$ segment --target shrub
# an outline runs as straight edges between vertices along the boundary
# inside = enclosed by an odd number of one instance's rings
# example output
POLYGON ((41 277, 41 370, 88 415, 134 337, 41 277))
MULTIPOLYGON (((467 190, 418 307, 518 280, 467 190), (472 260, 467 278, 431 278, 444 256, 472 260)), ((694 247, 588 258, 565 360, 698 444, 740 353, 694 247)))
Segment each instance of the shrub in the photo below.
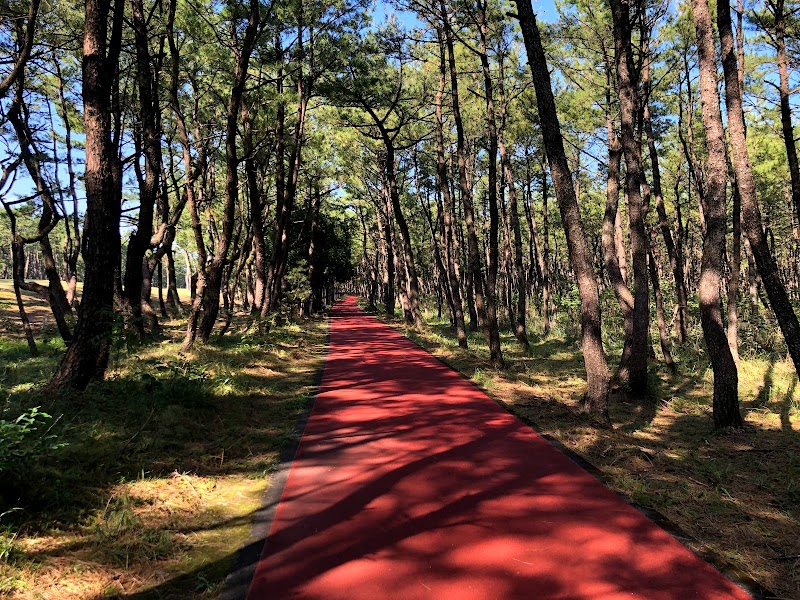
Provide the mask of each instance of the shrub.
POLYGON ((58 441, 57 436, 51 432, 55 422, 48 424, 53 418, 47 413, 40 411, 40 407, 34 407, 24 411, 17 417, 9 420, 0 418, 0 476, 11 477, 18 475, 25 471, 30 464, 39 460, 66 445, 58 441))

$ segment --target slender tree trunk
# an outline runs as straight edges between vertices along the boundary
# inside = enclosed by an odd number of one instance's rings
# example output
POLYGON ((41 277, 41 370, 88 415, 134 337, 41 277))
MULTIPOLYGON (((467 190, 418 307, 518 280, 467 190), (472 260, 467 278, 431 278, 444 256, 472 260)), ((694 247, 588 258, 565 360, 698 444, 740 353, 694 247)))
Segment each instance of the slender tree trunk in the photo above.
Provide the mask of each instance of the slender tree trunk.
POLYGON ((173 248, 169 247, 165 253, 167 258, 167 301, 168 309, 174 314, 181 314, 183 310, 177 287, 177 281, 173 248))
POLYGON ((229 95, 226 118, 225 151, 226 176, 222 225, 217 242, 213 259, 207 270, 206 281, 206 289, 202 299, 203 316, 198 332, 202 341, 209 340, 219 312, 220 297, 223 280, 223 271, 229 259, 228 255, 235 222, 235 212, 239 191, 237 138, 239 115, 250 59, 260 27, 260 4, 258 0, 250 0, 248 20, 238 57, 236 61, 233 84, 229 95))
MULTIPOLYGON (((467 246, 467 285, 468 295, 473 297, 476 315, 478 324, 484 327, 484 334, 488 341, 491 334, 486 327, 487 319, 484 280, 481 268, 482 259, 475 221, 472 189, 468 180, 464 127, 461 112, 454 45, 454 36, 450 22, 445 1, 441 0, 440 4, 443 20, 445 24, 445 43, 447 50, 451 84, 451 96, 453 108, 453 116, 457 137, 456 148, 459 186, 466 230, 467 246)), ((473 322, 471 318, 471 328, 473 322)))
MULTIPOLYGON (((318 295, 313 291, 318 288, 315 284, 317 277, 317 270, 316 239, 318 235, 318 222, 322 199, 322 195, 320 191, 319 179, 315 178, 313 186, 313 200, 312 217, 309 236, 308 261, 309 268, 308 275, 310 286, 312 290, 312 296, 318 295)), ((309 312, 314 308, 312 298, 308 300, 309 312)), ((370 297, 371 308, 374 308, 374 299, 370 297)), ((366 237, 365 235, 364 246, 366 252, 366 237)))
POLYGON ((384 262, 383 275, 383 291, 384 311, 387 316, 394 317, 396 300, 394 283, 395 275, 393 244, 392 239, 393 235, 390 215, 384 213, 385 208, 380 207, 380 202, 376 202, 376 214, 378 221, 378 228, 383 249, 384 262))
POLYGON ((671 352, 671 346, 666 321, 658 269, 658 264, 656 260, 652 245, 652 236, 650 236, 651 243, 648 248, 648 261, 649 271, 654 293, 656 308, 657 321, 659 333, 660 346, 667 366, 673 375, 676 373, 676 367, 671 352))
POLYGON ((477 9, 479 36, 479 57, 481 62, 484 84, 484 94, 486 106, 486 123, 488 135, 488 163, 487 194, 490 221, 489 234, 489 250, 488 269, 484 282, 485 288, 486 329, 490 353, 490 361, 496 366, 502 367, 504 363, 500 340, 497 310, 497 282, 499 255, 499 247, 498 238, 499 234, 498 189, 497 180, 498 136, 494 102, 494 88, 489 63, 486 38, 487 38, 486 0, 478 0, 477 9))
POLYGON ((701 322, 714 376, 713 414, 715 427, 742 426, 742 420, 738 402, 738 370, 727 339, 722 317, 720 287, 724 256, 726 224, 725 193, 726 182, 725 141, 717 87, 717 70, 712 25, 707 0, 691 0, 697 38, 702 110, 708 156, 706 191, 704 206, 706 223, 699 291, 701 322))
POLYGON ((641 188, 643 175, 640 138, 636 127, 639 111, 638 87, 639 73, 633 57, 630 11, 630 0, 610 0, 613 23, 617 77, 620 103, 621 139, 625 160, 625 188, 630 226, 630 234, 634 288, 633 321, 630 358, 619 372, 620 379, 635 397, 647 396, 647 366, 649 342, 649 294, 645 221, 646 214, 641 197, 641 188))
MULTIPOLYGON (((738 345, 738 304, 741 263, 741 200, 737 182, 735 176, 731 178, 733 183, 732 188, 733 203, 732 218, 733 226, 732 245, 730 259, 730 277, 728 283, 727 306, 727 338, 734 359, 738 367, 740 360, 738 345)), ((727 164, 728 171, 732 173, 732 165, 727 164)))
POLYGON ((627 285, 620 269, 618 250, 616 246, 616 223, 619 217, 618 212, 620 171, 622 148, 618 137, 615 133, 610 103, 610 79, 607 90, 607 109, 608 159, 606 193, 606 204, 603 221, 601 238, 606 274, 620 306, 624 328, 623 348, 618 370, 621 379, 628 372, 632 349, 634 314, 634 299, 627 285))
POLYGON ((395 156, 393 143, 384 133, 384 143, 386 151, 384 170, 386 178, 388 196, 392 207, 392 213, 400 231, 403 259, 407 276, 407 291, 406 295, 408 299, 411 322, 417 327, 424 326, 419 304, 419 284, 408 225, 402 210, 395 170, 395 156))
POLYGON ((791 186, 791 196, 796 218, 800 221, 800 169, 795 142, 794 127, 792 121, 788 60, 786 50, 786 39, 785 4, 784 0, 775 0, 774 9, 774 21, 773 25, 774 31, 774 41, 779 77, 780 108, 782 131, 787 154, 791 186))
MULTIPOLYGON (((12 272, 14 273, 13 282, 13 286, 19 314, 26 340, 31 356, 35 357, 39 355, 33 334, 31 324, 24 305, 17 273, 17 265, 24 265, 24 245, 20 242, 16 240, 12 243, 12 272)), ((15 226, 12 226, 12 233, 16 238, 15 226)))
POLYGON ((254 289, 254 301, 250 309, 254 315, 260 313, 265 295, 266 283, 266 244, 265 240, 263 207, 261 195, 261 189, 258 179, 258 170, 255 158, 253 155, 254 151, 252 126, 248 102, 243 100, 242 107, 243 133, 243 147, 245 154, 245 169, 250 209, 250 219, 252 223, 253 236, 255 284, 254 289))
POLYGON ((446 64, 445 45, 441 28, 437 28, 440 55, 439 72, 439 83, 435 100, 435 134, 437 153, 437 186, 442 196, 443 247, 445 251, 446 274, 454 309, 454 321, 458 343, 460 348, 467 348, 467 338, 463 307, 463 301, 458 276, 456 270, 458 258, 454 243, 455 233, 452 221, 453 209, 453 200, 450 192, 449 177, 449 170, 446 165, 444 142, 444 122, 442 100, 446 84, 446 64))
POLYGON ((602 343, 600 298, 591 259, 565 153, 553 95, 548 67, 530 0, 516 0, 523 37, 533 78, 542 133, 566 236, 572 268, 575 273, 581 300, 582 344, 587 377, 586 409, 609 422, 608 403, 610 388, 610 373, 602 343))
MULTIPOLYGON (((276 189, 278 196, 278 209, 276 213, 277 225, 272 254, 266 278, 265 300, 262 306, 262 317, 277 309, 282 293, 283 282, 288 262, 291 221, 292 214, 296 197, 303 152, 304 135, 308 104, 312 90, 313 72, 308 74, 308 82, 301 67, 297 75, 297 90, 298 106, 288 163, 288 172, 284 174, 284 115, 280 112, 285 110, 284 102, 280 103, 276 139, 279 151, 276 153, 277 169, 276 189)), ((304 57, 303 39, 302 4, 297 27, 297 36, 300 57, 304 57)), ((282 91, 282 74, 278 79, 282 91)))
POLYGON ((64 128, 64 140, 66 151, 66 163, 68 174, 70 195, 72 200, 72 209, 71 224, 69 219, 65 219, 66 237, 64 251, 64 262, 66 270, 67 286, 67 300, 70 306, 76 307, 77 275, 77 266, 80 254, 81 236, 79 221, 79 203, 76 184, 77 180, 73 165, 72 152, 72 129, 69 121, 67 104, 64 89, 64 83, 58 58, 54 55, 54 65, 56 70, 57 82, 61 112, 61 118, 64 128))
POLYGON ((504 58, 500 57, 500 91, 502 100, 501 109, 501 126, 498 136, 498 148, 502 167, 504 171, 509 200, 509 216, 510 224, 513 235, 513 256, 514 278, 516 283, 517 293, 514 329, 515 336, 523 349, 527 350, 530 346, 526 333, 527 288, 523 258, 523 246, 519 215, 518 197, 510 158, 507 153, 504 141, 503 129, 505 125, 507 110, 507 103, 503 84, 504 70, 502 65, 504 58))
POLYGON ((155 204, 160 185, 161 159, 161 138, 157 120, 159 112, 158 99, 158 74, 153 72, 153 63, 150 53, 150 38, 143 0, 132 0, 132 10, 131 21, 133 25, 135 46, 137 85, 139 96, 139 119, 142 131, 142 149, 144 157, 144 176, 138 175, 138 164, 136 168, 139 179, 139 211, 137 228, 130 238, 128 243, 123 281, 124 287, 124 298, 131 313, 131 324, 140 336, 144 336, 144 320, 152 331, 157 328, 157 316, 149 302, 149 294, 145 288, 151 287, 150 274, 146 266, 145 253, 149 249, 153 229, 155 204))
POLYGON ((800 374, 800 324, 787 294, 774 257, 768 245, 763 227, 752 168, 747 148, 741 90, 739 86, 737 59, 734 47, 729 0, 719 0, 717 6, 717 24, 720 35, 727 113, 732 152, 732 159, 741 200, 742 220, 742 229, 748 239, 771 306, 782 332, 796 370, 800 374))

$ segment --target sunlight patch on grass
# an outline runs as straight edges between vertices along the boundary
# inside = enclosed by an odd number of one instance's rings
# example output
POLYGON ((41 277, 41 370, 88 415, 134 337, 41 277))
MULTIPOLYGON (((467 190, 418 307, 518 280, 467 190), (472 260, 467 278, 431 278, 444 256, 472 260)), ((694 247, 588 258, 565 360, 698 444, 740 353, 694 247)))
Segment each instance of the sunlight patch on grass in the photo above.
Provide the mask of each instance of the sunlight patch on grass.
MULTIPOLYGON (((180 352, 183 323, 166 324, 164 342, 115 350, 107 380, 91 385, 85 393, 50 401, 52 414, 64 414, 57 433, 68 445, 31 474, 26 484, 42 482, 41 488, 10 490, 27 509, 9 524, 15 539, 13 560, 0 563, 0 584, 15 598, 89 598, 151 590, 155 598, 175 592, 208 599, 216 595, 238 549, 247 542, 256 509, 283 447, 291 440, 294 424, 309 400, 325 349, 326 320, 310 320, 254 335, 242 328, 186 354, 180 352)), ((25 356, 24 340, 0 339, 0 354, 15 358, 0 365, 0 393, 15 390, 19 407, 35 401, 39 385, 46 381, 61 353, 54 347, 35 360, 25 356)))

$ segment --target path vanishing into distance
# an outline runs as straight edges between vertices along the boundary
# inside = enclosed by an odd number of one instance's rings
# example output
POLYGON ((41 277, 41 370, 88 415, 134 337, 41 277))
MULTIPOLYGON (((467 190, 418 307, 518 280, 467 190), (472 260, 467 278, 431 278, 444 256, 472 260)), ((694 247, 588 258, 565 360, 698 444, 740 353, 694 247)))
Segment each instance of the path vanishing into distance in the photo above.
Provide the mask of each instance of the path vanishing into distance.
POLYGON ((746 599, 749 595, 606 487, 577 464, 455 372, 380 321, 359 311, 352 297, 333 308, 329 351, 319 394, 301 440, 248 593, 248 599, 380 600, 384 598, 489 599, 746 599))

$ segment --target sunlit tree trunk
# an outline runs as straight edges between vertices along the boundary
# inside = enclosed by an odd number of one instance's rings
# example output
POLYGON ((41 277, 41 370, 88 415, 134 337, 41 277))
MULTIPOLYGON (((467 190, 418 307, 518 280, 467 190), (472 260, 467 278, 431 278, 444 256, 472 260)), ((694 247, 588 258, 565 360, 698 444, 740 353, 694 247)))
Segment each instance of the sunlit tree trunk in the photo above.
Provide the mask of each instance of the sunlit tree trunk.
POLYGON ((743 425, 738 402, 738 370, 729 346, 723 322, 720 292, 721 275, 723 268, 726 227, 726 170, 724 133, 717 86, 717 68, 712 26, 707 0, 693 0, 692 4, 697 40, 702 110, 708 156, 704 209, 706 221, 706 232, 703 244, 703 256, 699 288, 699 297, 702 327, 714 375, 713 414, 715 426, 720 427, 743 425))
POLYGON ((537 99, 538 112, 542 133, 566 236, 572 268, 576 275, 581 301, 582 346, 587 376, 587 392, 584 405, 590 411, 608 422, 608 403, 611 377, 602 343, 601 326, 601 311, 599 293, 590 255, 565 153, 551 85, 550 76, 538 28, 530 0, 516 0, 519 17, 537 99))

